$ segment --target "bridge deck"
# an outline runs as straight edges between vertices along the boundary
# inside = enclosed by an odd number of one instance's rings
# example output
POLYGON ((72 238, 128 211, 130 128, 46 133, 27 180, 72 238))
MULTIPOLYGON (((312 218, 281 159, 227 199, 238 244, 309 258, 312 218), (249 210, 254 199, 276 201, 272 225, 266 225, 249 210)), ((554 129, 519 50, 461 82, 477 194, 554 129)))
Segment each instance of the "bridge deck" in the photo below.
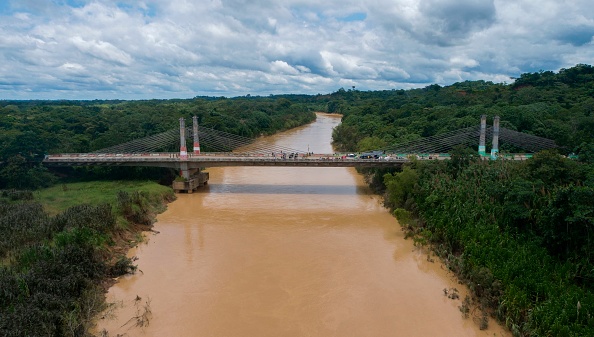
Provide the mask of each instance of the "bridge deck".
POLYGON ((149 166, 179 168, 181 163, 187 164, 188 168, 234 166, 276 166, 299 167, 391 167, 400 166, 409 160, 405 158, 389 157, 377 159, 361 159, 349 158, 344 156, 324 155, 300 156, 296 158, 284 159, 267 155, 217 154, 211 154, 191 155, 186 159, 179 158, 178 153, 151 153, 149 154, 70 154, 48 155, 43 161, 46 165, 55 166, 85 166, 89 165, 135 166, 149 166))

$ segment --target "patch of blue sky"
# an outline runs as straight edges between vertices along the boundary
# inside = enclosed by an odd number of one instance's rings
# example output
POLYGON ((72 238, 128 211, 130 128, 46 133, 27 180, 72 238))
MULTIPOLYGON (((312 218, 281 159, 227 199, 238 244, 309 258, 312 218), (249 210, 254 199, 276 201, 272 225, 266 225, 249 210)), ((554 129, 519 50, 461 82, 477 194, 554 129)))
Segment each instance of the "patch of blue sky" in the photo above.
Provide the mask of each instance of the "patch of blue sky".
POLYGON ((43 12, 51 8, 59 6, 64 7, 79 8, 84 6, 89 0, 49 0, 34 2, 30 1, 26 2, 22 2, 21 0, 0 0, 0 15, 8 15, 12 14, 16 12, 39 13, 43 12))
POLYGON ((132 11, 134 8, 134 6, 128 3, 120 2, 116 2, 116 6, 120 9, 121 9, 127 12, 132 11))
POLYGON ((300 20, 307 21, 311 21, 314 16, 320 18, 324 15, 308 7, 304 6, 292 6, 290 9, 293 16, 294 17, 300 20))
POLYGON ((157 14, 157 10, 156 6, 152 4, 148 4, 147 7, 144 12, 146 16, 153 17, 155 17, 157 14))
POLYGON ((118 8, 119 8, 127 12, 141 12, 146 16, 151 17, 155 17, 157 14, 157 9, 155 5, 151 4, 147 4, 146 7, 139 7, 132 5, 128 3, 121 2, 117 2, 116 4, 118 8))
POLYGON ((64 0, 66 1, 61 1, 57 2, 60 4, 63 3, 70 7, 77 8, 83 7, 89 1, 81 0, 64 0))
POLYGON ((363 21, 366 19, 367 15, 366 13, 360 12, 355 12, 357 13, 353 13, 344 17, 337 18, 338 21, 350 22, 359 21, 363 21))
POLYGON ((4 15, 12 13, 12 9, 9 1, 0 1, 0 15, 4 15))

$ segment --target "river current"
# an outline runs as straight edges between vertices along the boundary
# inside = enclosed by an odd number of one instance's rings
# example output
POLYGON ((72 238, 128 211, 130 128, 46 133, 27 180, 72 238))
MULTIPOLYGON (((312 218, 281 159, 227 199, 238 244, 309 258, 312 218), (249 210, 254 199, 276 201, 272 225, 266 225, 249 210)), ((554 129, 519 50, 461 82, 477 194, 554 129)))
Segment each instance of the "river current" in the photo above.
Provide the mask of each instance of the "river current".
MULTIPOLYGON (((481 331, 473 314, 465 319, 458 308, 467 292, 438 261, 429 262, 427 251, 414 247, 411 240, 406 240, 397 221, 366 186, 362 178, 353 168, 275 167, 228 167, 210 169, 210 183, 193 194, 180 194, 157 219, 153 233, 146 234, 147 240, 128 254, 137 257, 137 274, 120 278, 107 294, 107 300, 115 305, 97 321, 96 333, 131 336, 463 336, 510 336, 492 320, 488 330, 481 331), (458 288, 460 299, 451 299, 444 295, 444 289, 458 288)), ((331 140, 332 128, 340 123, 340 116, 319 114, 317 121, 309 125, 258 140, 260 144, 267 143, 320 153, 332 153, 331 140)))

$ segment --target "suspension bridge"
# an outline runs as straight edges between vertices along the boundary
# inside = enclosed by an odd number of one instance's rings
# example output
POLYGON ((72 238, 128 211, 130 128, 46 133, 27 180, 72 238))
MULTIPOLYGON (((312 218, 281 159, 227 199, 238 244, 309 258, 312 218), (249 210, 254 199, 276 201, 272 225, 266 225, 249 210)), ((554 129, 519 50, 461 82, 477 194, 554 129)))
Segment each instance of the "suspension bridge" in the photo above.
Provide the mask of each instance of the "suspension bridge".
POLYGON ((210 167, 233 166, 276 166, 299 167, 397 167, 409 161, 412 155, 419 159, 449 159, 449 152, 457 145, 474 147, 479 139, 478 153, 484 157, 498 158, 500 140, 513 147, 530 153, 511 155, 510 159, 521 160, 528 158, 534 152, 557 147, 552 140, 499 127, 499 117, 495 117, 493 126, 486 126, 486 116, 482 116, 480 125, 394 145, 384 149, 355 154, 344 153, 316 154, 304 150, 274 145, 256 145, 253 139, 199 126, 194 116, 192 128, 186 127, 184 118, 180 118, 180 127, 175 129, 99 150, 91 153, 68 153, 47 155, 43 162, 49 166, 147 166, 179 169, 182 180, 174 182, 174 190, 191 192, 208 182, 209 176, 203 169, 210 167), (193 139, 193 151, 188 153, 186 135, 193 139), (486 152, 486 138, 492 138, 490 156, 486 152))

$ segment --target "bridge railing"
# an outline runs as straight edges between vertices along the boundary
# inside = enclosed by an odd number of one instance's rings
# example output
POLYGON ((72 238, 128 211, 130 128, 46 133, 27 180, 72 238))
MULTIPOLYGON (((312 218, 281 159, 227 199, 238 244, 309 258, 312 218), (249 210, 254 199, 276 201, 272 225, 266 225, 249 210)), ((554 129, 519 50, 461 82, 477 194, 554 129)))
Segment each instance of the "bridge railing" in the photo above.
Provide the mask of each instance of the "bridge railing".
POLYGON ((197 155, 186 158, 179 158, 178 153, 156 153, 134 154, 88 154, 70 153, 66 154, 50 155, 46 156, 45 162, 50 163, 62 164, 105 163, 174 163, 185 162, 204 163, 227 162, 232 163, 243 162, 247 163, 268 162, 291 162, 310 163, 318 161, 331 162, 348 162, 371 163, 387 162, 402 163, 409 160, 403 157, 390 156, 365 159, 349 157, 345 155, 333 154, 320 154, 296 156, 292 158, 275 156, 271 154, 252 154, 248 155, 224 153, 214 153, 197 155))

